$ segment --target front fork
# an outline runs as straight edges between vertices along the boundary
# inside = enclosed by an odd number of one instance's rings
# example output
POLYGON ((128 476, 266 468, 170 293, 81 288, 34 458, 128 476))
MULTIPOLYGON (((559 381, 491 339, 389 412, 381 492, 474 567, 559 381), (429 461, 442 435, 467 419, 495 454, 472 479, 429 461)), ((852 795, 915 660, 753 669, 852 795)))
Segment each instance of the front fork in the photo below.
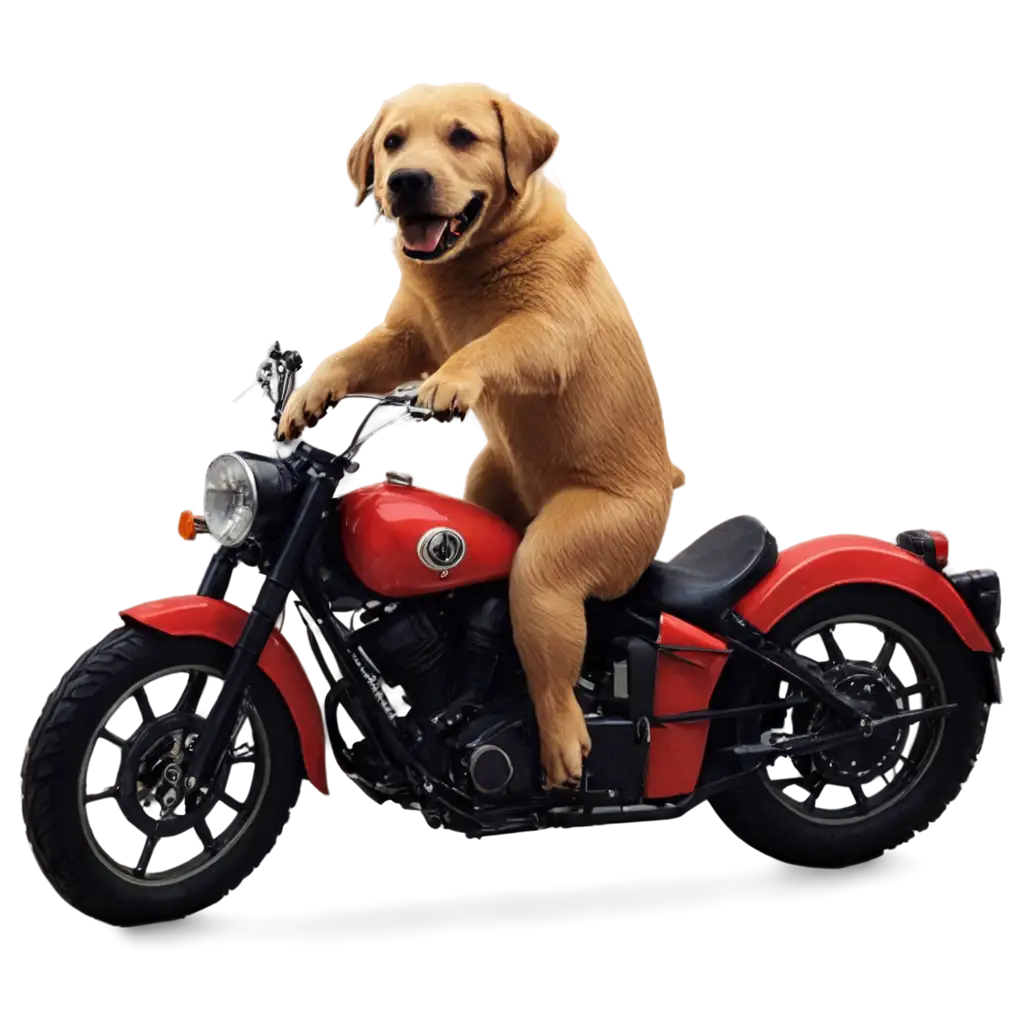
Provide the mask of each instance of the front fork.
MULTIPOLYGON (((190 793, 209 785, 220 766, 246 696, 249 682, 282 611, 310 544, 326 512, 337 483, 336 479, 321 475, 309 483, 290 531, 274 562, 267 570, 265 579, 234 650, 219 694, 202 729, 189 762, 184 790, 190 793)), ((235 550, 221 548, 212 558, 199 588, 199 595, 223 599, 239 555, 235 550)))

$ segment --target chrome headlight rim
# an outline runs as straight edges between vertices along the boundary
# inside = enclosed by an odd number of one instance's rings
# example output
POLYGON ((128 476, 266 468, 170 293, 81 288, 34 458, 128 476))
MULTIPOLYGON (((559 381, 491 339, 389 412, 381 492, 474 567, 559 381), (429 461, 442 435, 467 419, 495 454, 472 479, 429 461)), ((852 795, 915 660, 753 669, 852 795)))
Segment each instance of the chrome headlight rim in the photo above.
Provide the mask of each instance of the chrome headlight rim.
MULTIPOLYGON (((236 451, 219 454, 208 465, 205 479, 207 484, 214 466, 223 460, 234 460, 242 469, 251 497, 251 512, 250 521, 241 535, 233 538, 227 536, 229 530, 220 535, 215 527, 216 517, 211 516, 204 497, 204 511, 207 525, 213 538, 224 547, 234 548, 241 547, 252 535, 259 512, 259 491, 254 471, 245 457, 236 451)), ((204 492, 208 489, 204 484, 204 492)))

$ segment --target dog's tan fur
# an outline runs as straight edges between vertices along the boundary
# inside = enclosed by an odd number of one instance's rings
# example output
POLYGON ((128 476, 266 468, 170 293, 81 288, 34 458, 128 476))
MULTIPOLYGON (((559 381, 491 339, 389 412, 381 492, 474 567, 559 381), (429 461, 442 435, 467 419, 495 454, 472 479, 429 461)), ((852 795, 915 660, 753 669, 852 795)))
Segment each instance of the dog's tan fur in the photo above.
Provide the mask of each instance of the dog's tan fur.
POLYGON ((541 733, 542 763, 551 786, 578 781, 591 742, 574 692, 585 644, 584 599, 617 597, 631 586, 654 557, 666 525, 672 490, 684 480, 669 460, 660 405, 648 363, 628 311, 589 238, 567 213, 563 195, 538 172, 558 143, 555 131, 531 113, 484 86, 417 87, 387 102, 349 154, 349 172, 361 200, 372 192, 382 212, 391 217, 388 176, 398 168, 425 168, 435 177, 436 213, 453 216, 479 192, 487 196, 483 212, 453 249, 430 263, 410 259, 396 239, 402 284, 383 322, 361 341, 327 359, 291 398, 281 419, 283 435, 293 437, 317 421, 340 396, 351 391, 384 391, 421 376, 419 403, 440 410, 475 410, 489 442, 469 471, 465 497, 526 532, 511 571, 510 600, 515 642, 522 658, 541 733), (465 149, 451 146, 448 135, 455 123, 472 130, 478 140, 465 149), (383 140, 395 132, 404 140, 395 153, 384 149, 383 140))

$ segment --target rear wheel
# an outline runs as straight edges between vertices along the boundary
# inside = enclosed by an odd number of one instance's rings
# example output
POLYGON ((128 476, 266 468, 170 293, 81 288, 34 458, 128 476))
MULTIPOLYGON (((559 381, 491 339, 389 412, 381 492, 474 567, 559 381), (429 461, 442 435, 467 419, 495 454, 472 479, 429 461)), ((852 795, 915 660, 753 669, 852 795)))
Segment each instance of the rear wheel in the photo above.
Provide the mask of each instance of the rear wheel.
POLYGON ((222 766, 208 789, 189 794, 183 789, 186 764, 227 668, 232 649, 202 638, 178 638, 130 626, 114 632, 75 663, 51 696, 31 736, 23 768, 23 812, 29 839, 42 871, 61 896, 82 912, 112 924, 131 925, 182 917, 211 905, 240 883, 258 864, 274 844, 296 800, 303 772, 298 736, 285 703, 270 679, 256 671, 222 766))
MULTIPOLYGON (((977 660, 937 612, 903 592, 879 586, 846 586, 812 598, 785 618, 770 634, 773 640, 817 661, 835 688, 871 702, 876 716, 951 703, 958 705, 954 715, 876 730, 872 736, 838 748, 779 761, 753 775, 748 782, 710 800, 720 818, 740 838, 762 852, 788 863, 816 867, 843 867, 871 859, 912 838, 940 816, 959 791, 970 772, 983 742, 989 708, 977 660)), ((758 742, 771 726, 793 735, 840 728, 820 704, 810 701, 788 711, 784 722, 749 722, 736 728, 738 742, 758 742)), ((751 686, 734 685, 744 704, 795 696, 798 690, 767 675, 751 686)), ((726 693, 733 689, 733 681, 725 680, 726 693)))

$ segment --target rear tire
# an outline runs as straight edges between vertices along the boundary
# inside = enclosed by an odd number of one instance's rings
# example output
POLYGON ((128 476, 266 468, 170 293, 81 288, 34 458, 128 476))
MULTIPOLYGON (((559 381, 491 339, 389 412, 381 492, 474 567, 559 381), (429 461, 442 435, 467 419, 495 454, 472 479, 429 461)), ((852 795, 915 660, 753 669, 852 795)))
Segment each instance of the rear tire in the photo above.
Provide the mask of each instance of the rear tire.
POLYGON ((296 800, 304 773, 297 731, 282 697, 270 679, 257 669, 251 681, 248 701, 251 719, 259 724, 260 742, 266 742, 266 762, 261 769, 259 790, 245 820, 227 840, 217 836, 207 861, 176 878, 169 872, 132 878, 99 852, 85 809, 85 770, 99 731, 112 713, 143 681, 185 667, 201 666, 224 677, 232 649, 204 638, 170 636, 144 628, 128 627, 116 630, 78 660, 50 696, 30 738, 22 770, 23 815, 30 844, 44 875, 67 902, 87 915, 114 925, 134 925, 181 918, 212 905, 238 885, 260 862, 273 846, 296 800))
MULTIPOLYGON (((829 590, 798 607, 771 631, 771 638, 782 646, 791 644, 823 622, 860 616, 882 619, 912 636, 939 673, 944 702, 958 704, 957 712, 941 721, 941 731, 926 767, 899 798, 875 812, 854 820, 821 821, 805 815, 770 782, 765 769, 751 776, 749 781, 709 800, 718 815, 734 834, 756 849, 783 862, 806 867, 837 868, 868 861, 904 843, 935 821, 955 798, 972 770, 983 742, 989 710, 985 686, 977 655, 966 647, 939 613, 902 591, 880 586, 850 585, 829 590)), ((755 689, 761 699, 777 699, 777 683, 767 678, 755 689)), ((751 702, 752 691, 736 681, 736 694, 743 692, 743 703, 751 702)), ((718 685, 731 686, 728 678, 718 685)))

